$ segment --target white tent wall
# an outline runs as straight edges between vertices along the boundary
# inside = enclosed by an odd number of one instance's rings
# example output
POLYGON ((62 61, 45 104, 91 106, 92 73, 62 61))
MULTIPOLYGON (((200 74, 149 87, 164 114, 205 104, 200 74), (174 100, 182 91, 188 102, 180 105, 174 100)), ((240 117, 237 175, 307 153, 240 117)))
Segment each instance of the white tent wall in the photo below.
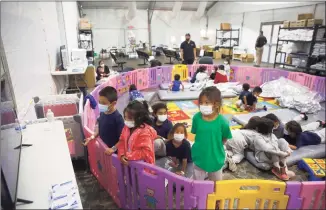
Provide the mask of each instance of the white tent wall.
MULTIPOLYGON (((217 8, 215 12, 209 12, 209 30, 214 30, 220 28, 220 23, 231 23, 233 28, 241 28, 240 40, 240 45, 244 47, 248 48, 249 52, 254 52, 255 43, 257 38, 259 34, 260 26, 262 22, 282 21, 287 20, 297 20, 298 14, 305 13, 313 13, 315 8, 315 4, 311 3, 286 4, 274 5, 275 10, 266 6, 261 6, 261 9, 267 9, 260 11, 253 11, 249 12, 250 9, 255 10, 259 10, 259 8, 249 8, 253 5, 243 5, 243 8, 238 10, 239 11, 246 11, 241 13, 237 12, 237 7, 232 3, 227 3, 224 2, 216 4, 217 8), (243 22, 243 26, 241 29, 242 20, 243 22), (214 22, 216 24, 211 24, 214 22), (220 15, 213 15, 218 14, 220 15)), ((315 16, 316 19, 325 19, 325 4, 320 2, 316 7, 315 16)))
POLYGON ((91 22, 93 26, 93 30, 94 38, 93 40, 94 44, 95 52, 99 52, 102 48, 106 49, 113 46, 119 47, 126 46, 128 42, 128 27, 131 26, 134 28, 132 30, 136 37, 136 40, 139 44, 139 41, 146 42, 148 43, 148 33, 147 14, 147 10, 137 10, 136 17, 129 21, 126 20, 125 16, 129 10, 119 9, 84 9, 85 18, 88 18, 91 22))

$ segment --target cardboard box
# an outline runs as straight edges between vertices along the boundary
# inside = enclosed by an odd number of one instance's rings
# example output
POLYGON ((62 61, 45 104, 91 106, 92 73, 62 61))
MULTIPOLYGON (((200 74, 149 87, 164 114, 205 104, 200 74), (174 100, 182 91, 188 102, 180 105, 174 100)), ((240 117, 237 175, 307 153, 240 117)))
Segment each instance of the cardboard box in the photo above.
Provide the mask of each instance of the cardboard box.
POLYGON ((322 25, 323 23, 323 19, 311 19, 307 20, 307 27, 313 27, 315 25, 322 25))
POLYGON ((231 28, 231 24, 229 23, 221 23, 220 25, 220 29, 223 30, 230 30, 231 28))
POLYGON ((304 14, 299 14, 298 16, 298 20, 300 20, 313 19, 314 17, 315 16, 311 13, 302 13, 304 14))
POLYGON ((254 55, 252 54, 241 54, 241 61, 243 62, 250 63, 254 62, 254 55))
POLYGON ((218 51, 220 51, 222 55, 232 55, 233 51, 232 53, 232 49, 226 48, 220 48, 220 50, 218 51))
POLYGON ((88 23, 81 22, 79 25, 79 29, 83 29, 86 30, 91 29, 91 25, 92 24, 88 23))
POLYGON ((297 27, 297 21, 290 21, 290 28, 294 28, 297 27))
POLYGON ((222 53, 219 51, 214 51, 213 54, 213 58, 216 59, 221 59, 222 57, 222 53))
POLYGON ((284 21, 283 24, 283 28, 289 28, 290 26, 290 21, 284 21))
POLYGON ((82 23, 90 23, 89 19, 85 18, 80 18, 79 22, 82 23))
POLYGON ((307 20, 299 20, 298 22, 297 20, 297 24, 296 27, 306 27, 307 25, 307 20))

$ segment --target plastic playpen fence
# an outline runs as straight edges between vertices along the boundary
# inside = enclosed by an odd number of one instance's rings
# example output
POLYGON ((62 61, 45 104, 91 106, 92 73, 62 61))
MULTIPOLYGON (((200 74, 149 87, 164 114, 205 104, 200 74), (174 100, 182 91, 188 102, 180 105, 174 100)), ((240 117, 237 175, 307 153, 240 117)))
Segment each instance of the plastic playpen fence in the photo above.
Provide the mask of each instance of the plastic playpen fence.
POLYGON ((132 71, 131 82, 131 84, 135 84, 138 90, 143 90, 148 88, 149 86, 149 69, 147 68, 143 68, 145 69, 139 69, 132 71))
MULTIPOLYGON (((325 209, 325 182, 282 182, 263 180, 235 180, 214 182, 208 181, 196 181, 176 175, 164 169, 143 162, 135 161, 130 161, 128 166, 123 166, 116 155, 108 156, 104 154, 106 146, 100 139, 96 139, 88 144, 89 161, 92 172, 102 186, 107 190, 119 207, 126 209, 133 209, 137 208, 144 209, 165 209, 170 208, 181 209, 214 209, 218 204, 220 208, 264 208, 299 209, 318 208, 325 209), (154 173, 148 173, 145 169, 152 171, 154 173)), ((280 76, 286 76, 290 79, 306 86, 321 93, 326 91, 322 87, 325 87, 325 78, 291 72, 289 73, 280 70, 268 69, 263 69, 251 67, 238 67, 232 66, 234 77, 231 81, 247 82, 252 86, 260 85, 264 82, 274 79, 280 76)), ((176 72, 184 79, 188 76, 187 65, 178 65, 179 67, 173 69, 164 67, 148 69, 146 74, 146 70, 135 71, 115 77, 115 81, 102 84, 91 93, 98 101, 98 92, 107 85, 112 85, 116 84, 117 89, 125 88, 132 83, 139 81, 137 77, 142 77, 148 74, 148 87, 157 87, 162 78, 170 80, 176 72), (170 72, 170 77, 168 76, 166 72, 170 72), (162 75, 158 78, 156 74, 162 75)), ((89 101, 86 101, 83 116, 83 125, 86 138, 92 135, 95 125, 97 116, 99 115, 98 109, 93 110, 90 106, 89 101)), ((199 65, 195 67, 189 66, 190 71, 189 76, 193 73, 193 69, 197 68, 199 65)), ((142 89, 147 87, 146 81, 140 88, 142 89)))
POLYGON ((193 64, 195 65, 190 65, 186 66, 188 67, 188 73, 189 75, 187 76, 192 77, 200 66, 205 66, 208 73, 210 75, 214 69, 214 65, 202 64, 193 64))
POLYGON ((150 88, 154 88, 163 83, 168 83, 172 81, 171 79, 171 75, 172 67, 168 66, 167 67, 161 66, 157 66, 159 67, 153 67, 149 69, 149 86, 150 88))
POLYGON ((126 73, 122 73, 116 77, 116 85, 117 83, 116 87, 118 94, 118 95, 122 95, 124 93, 129 91, 129 88, 131 84, 132 76, 132 72, 128 72, 126 73))
POLYGON ((172 70, 172 74, 171 76, 173 81, 174 79, 174 75, 179 74, 180 76, 180 80, 183 81, 188 80, 188 66, 186 65, 181 64, 179 65, 174 65, 172 70))

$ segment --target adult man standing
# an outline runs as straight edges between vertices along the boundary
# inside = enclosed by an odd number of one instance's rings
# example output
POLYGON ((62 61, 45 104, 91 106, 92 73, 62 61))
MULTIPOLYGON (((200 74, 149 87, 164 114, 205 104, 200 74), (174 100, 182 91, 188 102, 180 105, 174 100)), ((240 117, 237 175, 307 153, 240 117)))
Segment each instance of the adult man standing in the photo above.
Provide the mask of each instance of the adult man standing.
POLYGON ((181 53, 181 58, 184 64, 193 64, 196 59, 196 45, 194 41, 190 40, 190 35, 188 32, 185 36, 186 40, 183 42, 182 42, 180 47, 181 53))
POLYGON ((267 40, 265 36, 263 35, 263 31, 260 31, 260 34, 256 41, 255 50, 256 48, 256 65, 254 66, 260 67, 261 63, 262 57, 264 46, 267 42, 267 40))

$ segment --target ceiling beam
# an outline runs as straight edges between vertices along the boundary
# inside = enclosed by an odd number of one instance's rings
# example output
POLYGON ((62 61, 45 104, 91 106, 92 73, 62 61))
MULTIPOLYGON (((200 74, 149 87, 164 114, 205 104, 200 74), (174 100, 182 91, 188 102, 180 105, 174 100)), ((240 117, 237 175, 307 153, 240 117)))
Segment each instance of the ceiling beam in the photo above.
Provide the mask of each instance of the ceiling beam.
POLYGON ((149 18, 149 22, 151 22, 155 6, 156 2, 157 1, 150 1, 148 5, 148 9, 149 13, 148 11, 149 18))
POLYGON ((219 1, 214 1, 210 6, 206 8, 206 15, 218 2, 219 1))

